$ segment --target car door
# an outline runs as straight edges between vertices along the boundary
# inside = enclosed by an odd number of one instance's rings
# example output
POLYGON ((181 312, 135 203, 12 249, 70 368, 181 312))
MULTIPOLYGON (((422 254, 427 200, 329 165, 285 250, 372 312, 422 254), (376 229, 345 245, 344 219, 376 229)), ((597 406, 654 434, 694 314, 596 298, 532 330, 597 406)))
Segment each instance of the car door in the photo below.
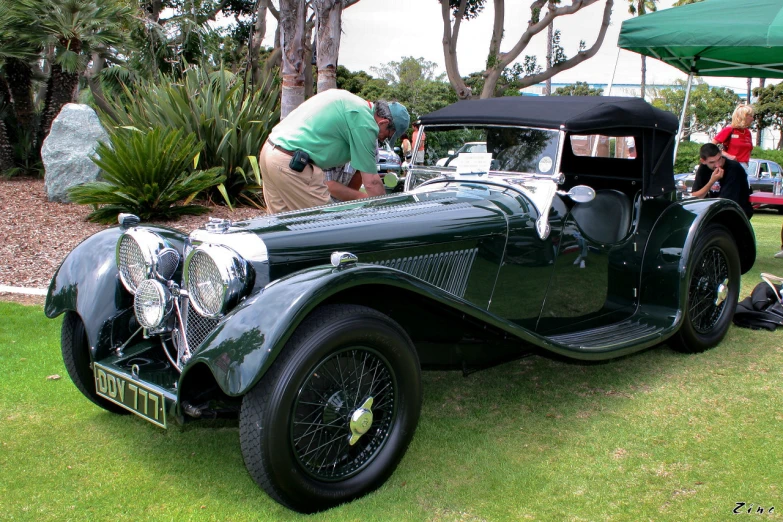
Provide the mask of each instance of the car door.
MULTIPOLYGON (((764 192, 773 192, 773 179, 774 175, 772 172, 772 167, 773 163, 768 161, 761 161, 759 165, 759 175, 757 189, 764 192)), ((780 167, 774 164, 777 168, 777 172, 780 172, 780 167)))

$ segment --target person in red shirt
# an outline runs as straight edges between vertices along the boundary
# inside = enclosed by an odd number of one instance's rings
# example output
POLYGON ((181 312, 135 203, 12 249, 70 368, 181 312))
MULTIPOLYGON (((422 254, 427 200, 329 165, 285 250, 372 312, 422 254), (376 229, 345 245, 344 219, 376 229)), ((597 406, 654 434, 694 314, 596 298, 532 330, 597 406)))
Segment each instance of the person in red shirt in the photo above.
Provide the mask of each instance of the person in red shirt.
POLYGON ((735 110, 732 117, 732 124, 727 126, 718 133, 711 142, 717 145, 721 145, 723 150, 723 154, 726 158, 737 161, 747 170, 750 156, 753 146, 752 138, 750 128, 754 119, 754 111, 750 105, 740 105, 735 110))

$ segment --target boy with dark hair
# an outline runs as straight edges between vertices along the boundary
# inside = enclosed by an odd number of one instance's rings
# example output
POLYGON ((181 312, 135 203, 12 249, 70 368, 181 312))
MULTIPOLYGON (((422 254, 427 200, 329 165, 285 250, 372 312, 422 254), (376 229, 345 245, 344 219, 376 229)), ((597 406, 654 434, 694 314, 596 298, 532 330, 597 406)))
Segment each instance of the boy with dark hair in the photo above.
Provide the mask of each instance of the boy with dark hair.
POLYGON ((753 210, 749 200, 750 192, 746 171, 737 161, 731 160, 722 155, 721 151, 714 143, 707 143, 700 148, 700 158, 701 164, 696 174, 692 190, 692 197, 704 198, 713 190, 715 197, 730 199, 738 203, 750 220, 753 210), (717 184, 717 190, 712 189, 717 184))

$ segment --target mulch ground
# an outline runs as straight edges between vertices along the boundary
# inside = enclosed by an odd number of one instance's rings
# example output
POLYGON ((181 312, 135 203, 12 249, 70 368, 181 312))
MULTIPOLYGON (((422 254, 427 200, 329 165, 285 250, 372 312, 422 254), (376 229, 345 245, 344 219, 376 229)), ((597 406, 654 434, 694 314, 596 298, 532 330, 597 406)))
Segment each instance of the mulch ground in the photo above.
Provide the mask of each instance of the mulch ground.
MULTIPOLYGON (((101 225, 86 221, 86 217, 91 211, 91 207, 82 205, 49 202, 46 197, 43 179, 13 178, 0 180, 0 285, 30 288, 47 288, 54 273, 67 254, 83 240, 91 235, 112 225, 101 225)), ((200 202, 209 208, 209 213, 201 216, 187 216, 174 221, 155 221, 154 223, 171 227, 188 233, 207 222, 209 217, 228 219, 236 221, 260 215, 264 211, 252 208, 238 208, 232 211, 228 207, 200 202)), ((44 297, 0 293, 0 300, 19 302, 23 304, 43 304, 44 297)))

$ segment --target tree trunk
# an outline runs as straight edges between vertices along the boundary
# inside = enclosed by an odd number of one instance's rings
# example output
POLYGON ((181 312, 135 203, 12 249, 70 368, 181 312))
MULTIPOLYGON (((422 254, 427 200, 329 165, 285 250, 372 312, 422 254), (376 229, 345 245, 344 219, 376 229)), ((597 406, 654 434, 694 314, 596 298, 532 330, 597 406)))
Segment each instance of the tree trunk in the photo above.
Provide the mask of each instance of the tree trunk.
POLYGON ((317 81, 317 92, 322 92, 329 89, 336 88, 336 73, 340 44, 341 30, 342 0, 314 0, 316 12, 316 43, 317 81))
POLYGON ((109 116, 112 120, 117 121, 116 115, 114 111, 107 101, 105 97, 100 79, 100 74, 105 66, 105 59, 101 56, 99 52, 92 52, 92 66, 84 72, 87 82, 96 104, 102 112, 109 116))
POLYGON ((0 173, 5 172, 15 167, 13 151, 10 141, 6 126, 3 120, 0 117, 0 173))
POLYGON ((282 83, 281 106, 281 119, 287 116, 304 101, 304 90, 305 66, 310 64, 305 64, 306 20, 307 8, 305 0, 280 0, 280 35, 282 51, 282 83))
POLYGON ((443 36, 442 43, 447 76, 451 85, 460 100, 471 98, 471 90, 464 82, 459 72, 458 60, 456 50, 461 22, 467 7, 467 0, 461 0, 458 9, 458 14, 455 18, 453 28, 450 21, 451 9, 448 1, 441 0, 441 12, 443 24, 443 36))
POLYGON ((59 113, 64 105, 72 102, 78 86, 79 75, 76 73, 67 73, 63 71, 60 65, 55 63, 51 67, 51 72, 47 84, 47 89, 42 116, 39 144, 41 144, 50 131, 53 121, 59 113))
POLYGON ((640 92, 640 96, 643 100, 645 98, 646 82, 646 58, 643 54, 641 57, 641 75, 640 92))
POLYGON ((5 65, 5 72, 9 90, 13 100, 13 106, 17 124, 24 132, 32 132, 34 112, 32 81, 32 71, 29 65, 18 59, 9 58, 5 65))
POLYGON ((258 0, 258 7, 255 14, 256 18, 249 45, 251 80, 252 84, 257 86, 262 84, 262 70, 260 62, 259 64, 261 44, 265 36, 267 26, 266 21, 269 0, 258 0))
POLYGON ((308 38, 305 49, 304 60, 305 64, 304 73, 304 95, 305 99, 312 97, 315 91, 315 82, 313 64, 314 66, 313 53, 316 45, 315 36, 313 36, 313 39, 308 38))
MULTIPOLYGON (((761 148, 762 144, 762 135, 764 127, 763 124, 763 119, 757 115, 756 118, 757 123, 757 127, 756 146, 761 148)), ((759 78, 759 88, 764 90, 766 80, 765 78, 759 78)))
MULTIPOLYGON (((547 46, 546 65, 546 69, 549 70, 552 66, 553 41, 554 32, 553 25, 553 21, 547 26, 547 46)), ((546 79, 545 88, 545 96, 551 96, 551 77, 546 79)), ((550 9, 552 8, 552 4, 550 1, 550 9)))

